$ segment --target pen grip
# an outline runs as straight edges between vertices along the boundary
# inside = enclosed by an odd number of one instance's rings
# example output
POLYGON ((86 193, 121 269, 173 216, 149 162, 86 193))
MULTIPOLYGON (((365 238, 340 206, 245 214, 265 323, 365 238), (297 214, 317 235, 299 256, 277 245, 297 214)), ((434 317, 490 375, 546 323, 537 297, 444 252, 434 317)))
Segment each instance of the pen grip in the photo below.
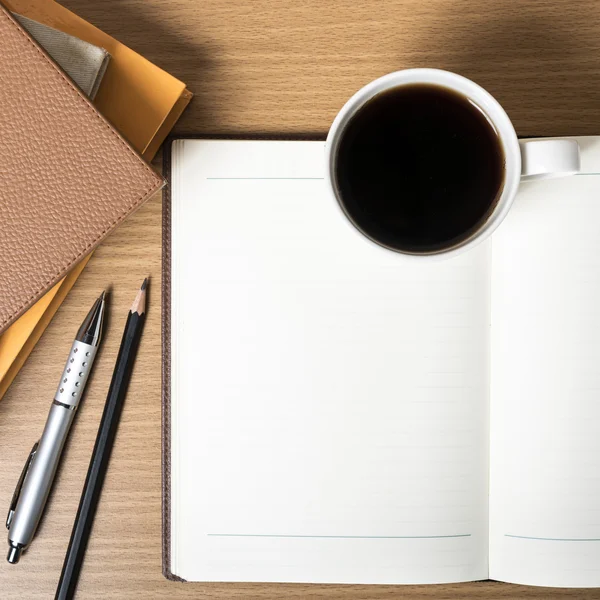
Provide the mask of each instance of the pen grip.
POLYGON ((74 409, 57 403, 53 403, 37 450, 24 482, 17 505, 14 518, 10 526, 9 537, 14 543, 22 544, 25 549, 32 540, 41 517, 53 482, 60 459, 63 447, 68 435, 75 413, 74 409))
POLYGON ((75 340, 73 344, 53 400, 74 407, 78 406, 80 401, 95 359, 98 347, 75 340))

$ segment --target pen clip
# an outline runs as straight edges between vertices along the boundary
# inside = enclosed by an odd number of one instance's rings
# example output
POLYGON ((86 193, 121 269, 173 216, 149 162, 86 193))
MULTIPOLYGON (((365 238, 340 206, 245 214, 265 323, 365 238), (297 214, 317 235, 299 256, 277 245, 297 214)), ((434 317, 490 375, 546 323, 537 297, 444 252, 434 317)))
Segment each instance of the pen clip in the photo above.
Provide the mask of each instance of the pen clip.
POLYGON ((18 481, 14 492, 12 498, 6 521, 6 526, 9 530, 12 522, 22 487, 38 447, 39 442, 36 442, 33 447, 24 466, 18 481))

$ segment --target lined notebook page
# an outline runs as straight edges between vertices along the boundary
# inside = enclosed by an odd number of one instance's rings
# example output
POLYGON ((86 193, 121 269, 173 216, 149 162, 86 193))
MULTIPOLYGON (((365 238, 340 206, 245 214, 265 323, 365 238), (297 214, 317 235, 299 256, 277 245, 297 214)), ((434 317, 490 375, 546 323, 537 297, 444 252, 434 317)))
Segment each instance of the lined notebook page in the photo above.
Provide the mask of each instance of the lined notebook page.
POLYGON ((427 583, 487 578, 489 248, 486 244, 451 262, 409 263, 363 239, 344 219, 327 192, 323 178, 323 142, 175 141, 173 146, 172 189, 172 572, 188 580, 373 583, 427 583))
POLYGON ((550 586, 600 586, 600 175, 590 174, 600 171, 600 138, 581 138, 582 160, 586 174, 568 179, 524 184, 508 218, 493 236, 492 317, 491 480, 490 527, 490 577, 510 582, 550 586))

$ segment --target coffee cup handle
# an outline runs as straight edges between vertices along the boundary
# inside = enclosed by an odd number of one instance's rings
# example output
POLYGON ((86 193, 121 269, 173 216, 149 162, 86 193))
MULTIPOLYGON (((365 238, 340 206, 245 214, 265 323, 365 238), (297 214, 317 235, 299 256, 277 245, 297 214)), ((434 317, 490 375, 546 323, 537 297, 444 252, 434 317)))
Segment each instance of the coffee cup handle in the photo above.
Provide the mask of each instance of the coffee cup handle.
POLYGON ((548 179, 569 176, 580 172, 580 149, 577 141, 570 139, 536 139, 534 140, 519 140, 521 155, 521 180, 526 181, 548 179))

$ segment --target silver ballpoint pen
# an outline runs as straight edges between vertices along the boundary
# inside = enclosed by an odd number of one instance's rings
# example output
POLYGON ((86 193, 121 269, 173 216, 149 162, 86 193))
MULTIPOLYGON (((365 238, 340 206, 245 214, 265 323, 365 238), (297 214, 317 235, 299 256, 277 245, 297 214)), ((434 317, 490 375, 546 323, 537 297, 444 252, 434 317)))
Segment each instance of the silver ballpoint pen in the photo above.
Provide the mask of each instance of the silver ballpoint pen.
POLYGON ((9 531, 8 538, 9 550, 7 560, 13 564, 18 562, 22 552, 28 547, 32 540, 41 517, 51 488, 60 459, 63 447, 68 435, 77 407, 81 399, 102 335, 105 310, 105 296, 104 291, 96 301, 81 325, 74 341, 51 407, 42 436, 34 446, 26 463, 16 488, 7 517, 6 525, 9 531))

